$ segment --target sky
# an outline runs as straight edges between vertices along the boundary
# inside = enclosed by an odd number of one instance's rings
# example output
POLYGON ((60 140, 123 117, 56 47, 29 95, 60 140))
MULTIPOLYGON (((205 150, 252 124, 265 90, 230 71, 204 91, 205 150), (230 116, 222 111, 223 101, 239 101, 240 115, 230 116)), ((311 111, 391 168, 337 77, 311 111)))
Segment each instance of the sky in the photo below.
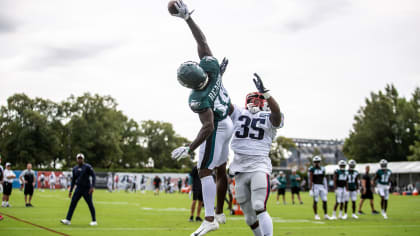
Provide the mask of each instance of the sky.
MULTIPOLYGON (((257 91, 252 81, 252 73, 257 72, 280 105, 282 111, 285 115, 285 125, 278 135, 298 138, 343 139, 349 135, 356 113, 370 93, 384 89, 387 84, 394 84, 402 96, 408 97, 420 83, 420 2, 415 0, 228 0, 184 0, 190 10, 195 9, 192 17, 201 28, 215 57, 221 60, 224 56, 230 60, 224 79, 224 84, 233 102, 243 107, 246 93, 257 91)), ((14 0, 0 0, 0 105, 6 105, 6 99, 16 93, 24 93, 33 98, 40 97, 58 102, 68 98, 71 94, 78 96, 86 92, 103 95, 110 95, 115 98, 124 114, 138 122, 151 119, 173 123, 176 133, 193 140, 201 125, 197 115, 190 110, 188 104, 189 90, 177 83, 176 70, 183 61, 198 60, 196 44, 185 22, 170 15, 167 10, 168 1, 158 0, 79 0, 65 1, 50 0, 36 1, 14 0)))

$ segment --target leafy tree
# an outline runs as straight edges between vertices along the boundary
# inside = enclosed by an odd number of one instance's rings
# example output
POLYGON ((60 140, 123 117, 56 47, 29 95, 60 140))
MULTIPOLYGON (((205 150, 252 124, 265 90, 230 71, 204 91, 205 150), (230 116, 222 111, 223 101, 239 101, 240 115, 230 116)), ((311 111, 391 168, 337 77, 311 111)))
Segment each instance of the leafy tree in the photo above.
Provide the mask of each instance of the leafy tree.
POLYGON ((292 149, 292 148, 296 148, 296 146, 292 139, 284 137, 285 136, 280 136, 275 139, 275 140, 272 145, 270 153, 270 158, 273 166, 276 166, 280 165, 281 160, 284 160, 286 156, 286 153, 292 149))

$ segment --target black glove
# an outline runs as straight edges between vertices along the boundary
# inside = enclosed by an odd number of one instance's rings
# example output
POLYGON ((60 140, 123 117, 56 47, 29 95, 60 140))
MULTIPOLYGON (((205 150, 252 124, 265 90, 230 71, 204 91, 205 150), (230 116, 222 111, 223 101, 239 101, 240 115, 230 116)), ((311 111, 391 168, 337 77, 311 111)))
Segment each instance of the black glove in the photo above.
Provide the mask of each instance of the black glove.
POLYGON ((227 67, 228 63, 228 59, 226 59, 226 56, 222 61, 220 65, 220 74, 223 75, 227 67))
POLYGON ((269 90, 265 88, 261 79, 257 73, 254 73, 255 78, 253 78, 253 80, 258 91, 258 92, 263 93, 263 94, 268 92, 269 90))

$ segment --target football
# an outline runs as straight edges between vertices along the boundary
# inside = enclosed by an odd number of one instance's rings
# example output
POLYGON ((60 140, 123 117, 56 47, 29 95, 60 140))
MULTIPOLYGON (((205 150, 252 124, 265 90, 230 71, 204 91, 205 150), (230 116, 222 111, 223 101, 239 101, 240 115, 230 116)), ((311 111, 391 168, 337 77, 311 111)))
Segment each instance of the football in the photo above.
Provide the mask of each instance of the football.
POLYGON ((175 6, 175 2, 177 1, 170 1, 168 4, 168 10, 171 15, 173 14, 177 14, 178 12, 178 11, 175 6))

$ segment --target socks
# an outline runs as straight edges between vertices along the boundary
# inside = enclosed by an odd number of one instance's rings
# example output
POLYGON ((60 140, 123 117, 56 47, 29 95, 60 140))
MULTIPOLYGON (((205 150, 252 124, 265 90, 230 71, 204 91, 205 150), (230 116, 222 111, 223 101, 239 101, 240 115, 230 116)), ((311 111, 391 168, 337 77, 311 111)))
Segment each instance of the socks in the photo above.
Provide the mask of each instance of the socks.
POLYGON ((212 176, 207 176, 202 178, 201 177, 202 189, 203 199, 205 210, 205 216, 213 216, 215 215, 214 208, 216 193, 216 185, 214 181, 212 176))
POLYGON ((254 236, 265 236, 262 234, 261 227, 260 226, 256 227, 258 228, 252 229, 254 236))
POLYGON ((260 227, 262 232, 264 236, 273 236, 273 225, 272 220, 269 214, 265 211, 257 215, 259 222, 260 227))

